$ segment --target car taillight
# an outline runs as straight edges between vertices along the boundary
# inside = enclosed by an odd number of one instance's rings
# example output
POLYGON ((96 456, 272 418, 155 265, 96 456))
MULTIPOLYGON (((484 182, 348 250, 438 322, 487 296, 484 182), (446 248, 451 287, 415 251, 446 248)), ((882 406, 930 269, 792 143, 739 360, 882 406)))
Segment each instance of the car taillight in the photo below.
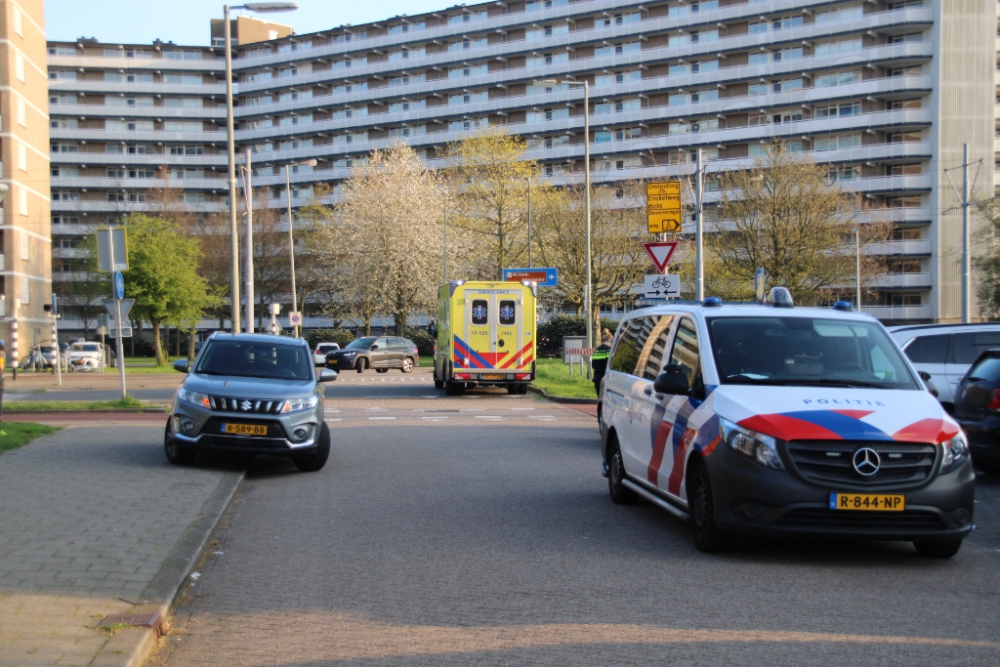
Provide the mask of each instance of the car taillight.
POLYGON ((455 373, 454 376, 456 380, 471 380, 471 374, 467 373, 455 373))
POLYGON ((987 405, 987 410, 995 412, 1000 412, 1000 389, 994 389, 991 393, 989 401, 987 405))
POLYGON ((529 380, 532 378, 531 377, 530 373, 518 373, 516 374, 515 375, 515 380, 529 380))

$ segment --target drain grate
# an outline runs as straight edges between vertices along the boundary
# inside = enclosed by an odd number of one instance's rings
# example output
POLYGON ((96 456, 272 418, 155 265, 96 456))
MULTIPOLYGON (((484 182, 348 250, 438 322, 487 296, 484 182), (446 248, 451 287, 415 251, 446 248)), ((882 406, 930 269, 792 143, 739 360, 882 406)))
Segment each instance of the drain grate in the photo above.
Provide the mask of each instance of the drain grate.
POLYGON ((160 612, 154 612, 150 613, 131 613, 111 614, 105 616, 95 623, 96 626, 100 626, 109 627, 119 625, 126 625, 134 627, 148 627, 154 629, 158 636, 162 634, 163 627, 163 620, 160 612))

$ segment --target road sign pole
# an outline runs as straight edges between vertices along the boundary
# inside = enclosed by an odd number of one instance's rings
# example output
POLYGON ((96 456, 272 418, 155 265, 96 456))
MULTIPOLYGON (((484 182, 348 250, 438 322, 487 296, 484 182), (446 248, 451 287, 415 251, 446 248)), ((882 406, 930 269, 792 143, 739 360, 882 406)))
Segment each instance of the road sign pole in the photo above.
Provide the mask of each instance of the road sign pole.
MULTIPOLYGON (((120 378, 121 392, 121 399, 124 401, 127 395, 123 348, 122 332, 123 326, 121 318, 121 299, 117 286, 113 285, 114 298, 115 304, 115 315, 118 326, 116 338, 116 350, 117 360, 120 378)), ((110 249, 109 254, 110 264, 112 268, 112 282, 115 283, 117 272, 115 272, 114 243, 110 242, 108 245, 110 249)), ((108 230, 109 238, 112 238, 112 229, 109 224, 108 230)))
POLYGON ((704 249, 703 228, 703 191, 702 168, 702 152, 699 147, 696 151, 696 207, 695 211, 696 221, 696 258, 695 299, 699 301, 704 301, 704 280, 703 253, 704 249))

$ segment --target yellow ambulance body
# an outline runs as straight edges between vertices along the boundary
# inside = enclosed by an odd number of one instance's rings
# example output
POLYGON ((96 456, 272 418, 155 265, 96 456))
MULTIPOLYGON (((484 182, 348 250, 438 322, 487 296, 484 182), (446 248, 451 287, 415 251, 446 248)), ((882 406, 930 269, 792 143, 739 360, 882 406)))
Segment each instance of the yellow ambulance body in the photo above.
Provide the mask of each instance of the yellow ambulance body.
POLYGON ((534 364, 536 349, 536 295, 533 283, 474 281, 452 281, 439 287, 438 314, 438 337, 435 354, 434 380, 436 388, 444 388, 450 394, 460 394, 466 387, 483 386, 506 386, 509 393, 526 393, 528 384, 534 379, 534 364))

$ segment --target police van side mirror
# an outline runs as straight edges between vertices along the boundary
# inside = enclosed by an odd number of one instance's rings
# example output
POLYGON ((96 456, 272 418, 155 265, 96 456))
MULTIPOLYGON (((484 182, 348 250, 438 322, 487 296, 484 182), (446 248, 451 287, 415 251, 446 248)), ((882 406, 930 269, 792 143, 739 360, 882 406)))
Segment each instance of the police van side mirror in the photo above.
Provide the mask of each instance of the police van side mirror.
POLYGON ((654 382, 654 389, 657 394, 686 394, 690 391, 687 376, 682 367, 677 364, 669 364, 664 367, 664 372, 657 377, 654 382))

